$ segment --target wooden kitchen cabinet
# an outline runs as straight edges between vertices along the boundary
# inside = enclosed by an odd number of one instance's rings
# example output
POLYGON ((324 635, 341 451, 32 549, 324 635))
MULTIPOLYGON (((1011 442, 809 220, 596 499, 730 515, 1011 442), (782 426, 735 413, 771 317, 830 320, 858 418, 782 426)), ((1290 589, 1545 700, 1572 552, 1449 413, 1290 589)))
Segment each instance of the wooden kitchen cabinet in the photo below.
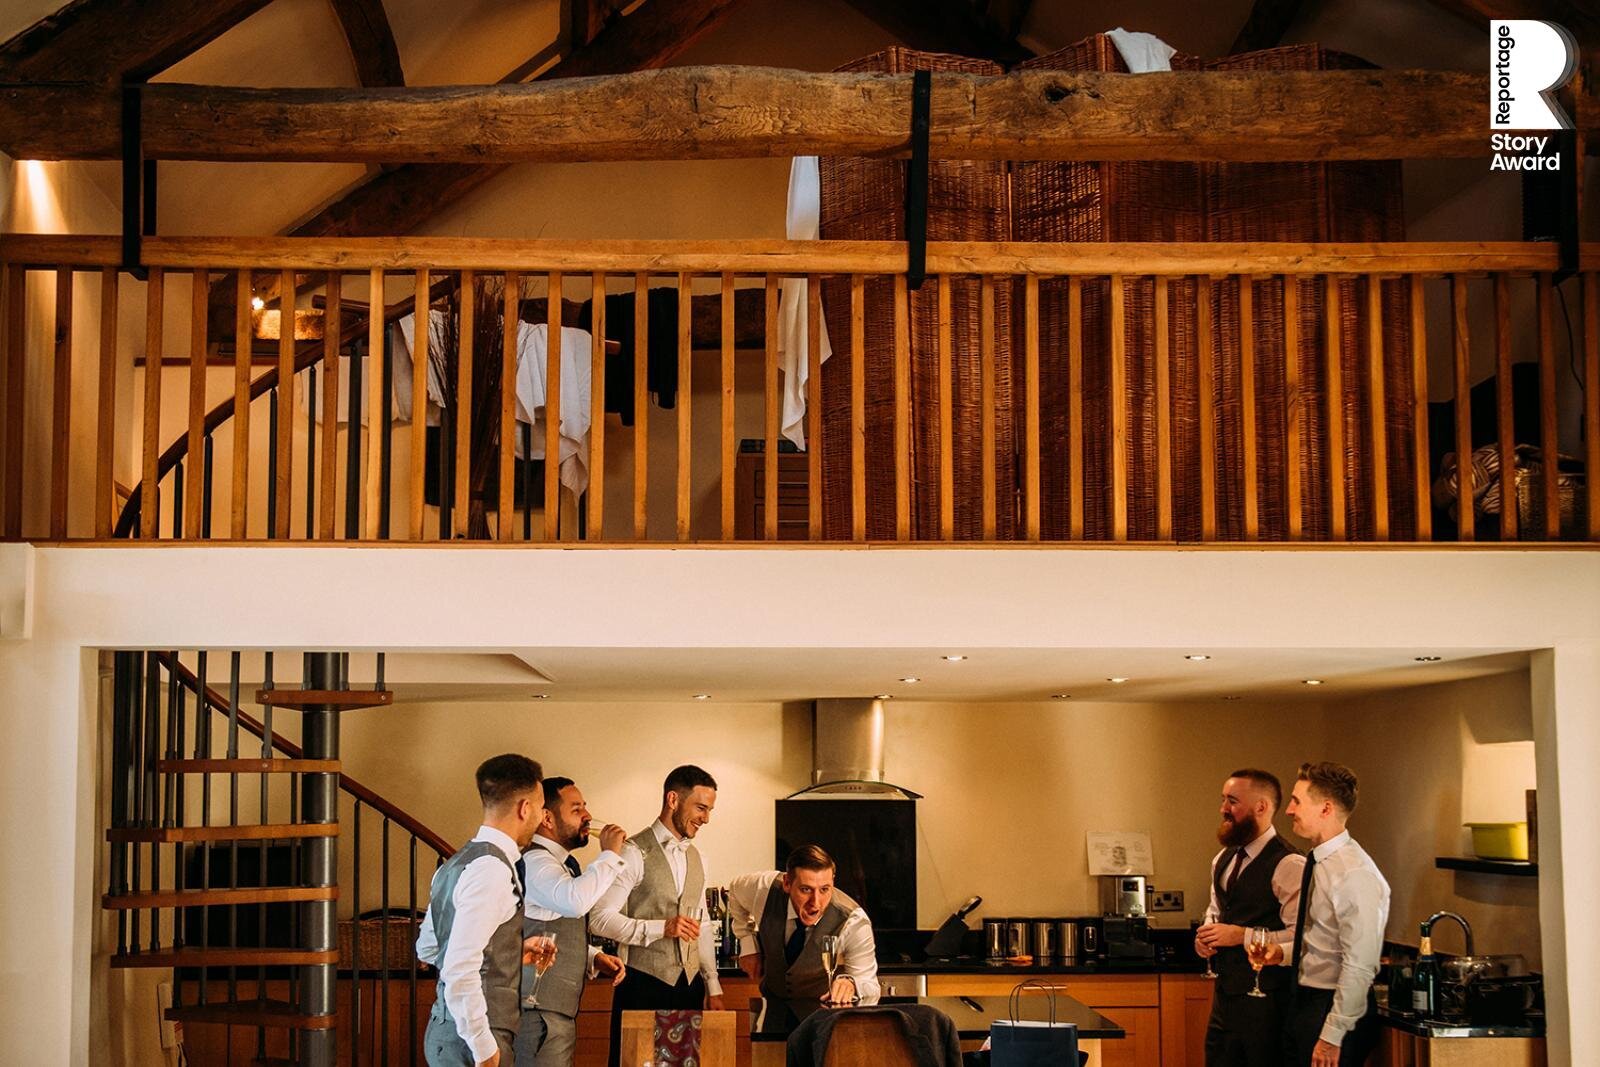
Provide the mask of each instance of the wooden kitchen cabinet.
POLYGON ((1424 1038, 1385 1026, 1377 1053, 1370 1062, 1376 1067, 1543 1067, 1547 1064, 1545 1041, 1541 1038, 1424 1038))
POLYGON ((1162 1067, 1205 1067, 1204 1049, 1206 1032, 1209 1022, 1214 982, 1199 974, 1166 974, 1160 976, 1161 1058, 1162 1067))
MULTIPOLYGON (((1133 975, 1042 975, 1051 985, 1108 1018, 1126 1031, 1125 1038, 1100 1041, 1102 1067, 1164 1067, 1160 976, 1153 974, 1133 975)), ((928 982, 928 996, 1006 997, 1025 976, 997 974, 977 975, 930 975, 928 982)), ((1030 989, 1027 995, 1044 995, 1043 989, 1030 989)))
MULTIPOLYGON (((610 1047, 609 1032, 613 988, 608 979, 595 979, 587 984, 580 1005, 574 1061, 575 1067, 606 1067, 610 1047)), ((722 985, 725 1005, 735 1012, 738 1067, 750 1067, 749 1014, 748 1008, 750 999, 758 995, 757 983, 747 978, 722 978, 722 985)))

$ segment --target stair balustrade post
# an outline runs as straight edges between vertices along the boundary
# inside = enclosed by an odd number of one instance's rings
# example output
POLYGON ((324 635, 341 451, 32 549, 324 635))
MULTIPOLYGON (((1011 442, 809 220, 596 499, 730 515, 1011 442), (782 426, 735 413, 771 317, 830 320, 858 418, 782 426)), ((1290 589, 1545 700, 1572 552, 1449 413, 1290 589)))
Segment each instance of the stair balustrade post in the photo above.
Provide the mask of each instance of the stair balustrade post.
MULTIPOLYGON (((303 758, 335 761, 339 756, 339 711, 329 706, 310 706, 303 710, 302 729, 303 758)), ((338 822, 338 775, 333 773, 308 773, 300 775, 300 808, 302 821, 309 824, 328 824, 338 822)), ((299 987, 300 1010, 305 1014, 330 1015, 336 1012, 335 982, 336 963, 302 966, 299 987)), ((337 837, 301 839, 301 870, 305 886, 331 886, 337 883, 337 837)), ((303 947, 310 950, 330 951, 337 947, 334 901, 311 901, 300 904, 303 947)), ((304 685, 313 690, 340 689, 340 657, 336 652, 305 654, 304 685)), ((308 1067, 334 1067, 336 1060, 336 1029, 306 1031, 300 1045, 300 1062, 308 1067)))

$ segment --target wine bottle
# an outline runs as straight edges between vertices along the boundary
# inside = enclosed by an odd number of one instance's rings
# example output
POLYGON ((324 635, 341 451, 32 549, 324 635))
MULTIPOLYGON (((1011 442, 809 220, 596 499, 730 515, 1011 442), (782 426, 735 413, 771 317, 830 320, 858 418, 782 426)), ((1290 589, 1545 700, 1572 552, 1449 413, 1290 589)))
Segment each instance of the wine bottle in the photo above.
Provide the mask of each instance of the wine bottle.
POLYGON ((1434 1017, 1437 1013, 1440 972, 1437 960, 1432 951, 1431 936, 1424 933, 1420 939, 1419 954, 1412 981, 1412 997, 1413 1009, 1418 1016, 1425 1018, 1434 1017))

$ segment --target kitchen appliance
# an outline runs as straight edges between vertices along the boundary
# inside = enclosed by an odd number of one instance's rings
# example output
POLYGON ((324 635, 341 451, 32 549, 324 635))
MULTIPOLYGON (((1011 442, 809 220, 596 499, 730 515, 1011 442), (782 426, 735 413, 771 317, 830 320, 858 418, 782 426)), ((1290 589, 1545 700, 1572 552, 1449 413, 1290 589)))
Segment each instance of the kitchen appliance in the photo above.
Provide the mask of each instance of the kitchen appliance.
POLYGON ((985 948, 985 957, 990 960, 1001 960, 1005 958, 1007 945, 1006 920, 998 917, 984 917, 983 922, 983 941, 985 948))
POLYGON ((1084 917, 1074 920, 1078 929, 1078 948, 1080 961, 1087 961, 1105 958, 1103 939, 1103 919, 1099 917, 1084 917))
POLYGON ((1543 1011, 1542 980, 1538 975, 1520 975, 1516 976, 1477 978, 1465 987, 1464 1007, 1467 1021, 1473 1026, 1518 1026, 1528 1024, 1528 1014, 1543 1011))
POLYGON ((1103 940, 1106 959, 1134 959, 1149 960, 1154 958, 1154 947, 1151 941, 1148 920, 1144 915, 1106 915, 1103 920, 1103 940))
POLYGON ((1006 921, 1006 957, 1016 957, 1031 955, 1030 930, 1030 921, 1025 918, 1011 918, 1006 921))
POLYGON ((1057 939, 1057 925, 1055 921, 1047 918, 1036 918, 1030 923, 1033 954, 1036 960, 1042 962, 1059 958, 1059 943, 1057 939))
POLYGON ((1058 958, 1065 961, 1075 961, 1079 955, 1079 928, 1077 922, 1071 919, 1057 919, 1054 923, 1056 931, 1058 958))
POLYGON ((1143 916, 1147 913, 1147 896, 1146 877, 1141 875, 1112 875, 1100 877, 1100 902, 1102 915, 1143 916))

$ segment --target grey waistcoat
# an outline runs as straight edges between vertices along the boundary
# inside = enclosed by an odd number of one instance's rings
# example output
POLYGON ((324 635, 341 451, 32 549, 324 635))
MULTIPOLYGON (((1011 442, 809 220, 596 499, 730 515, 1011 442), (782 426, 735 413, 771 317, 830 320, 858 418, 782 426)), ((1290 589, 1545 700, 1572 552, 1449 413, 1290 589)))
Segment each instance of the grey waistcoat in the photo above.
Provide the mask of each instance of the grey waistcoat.
MULTIPOLYGON (((630 838, 643 855, 643 877, 627 898, 626 915, 636 919, 665 919, 689 913, 704 904, 704 868, 698 852, 691 843, 687 849, 685 877, 682 892, 676 891, 673 875, 665 853, 650 827, 630 838)), ((650 944, 625 946, 627 965, 670 985, 676 985, 681 975, 692 982, 700 970, 698 947, 692 942, 664 938, 650 944)))
POLYGON ((858 905, 843 892, 835 890, 832 899, 811 931, 800 954, 792 965, 787 963, 785 952, 789 899, 780 881, 775 880, 768 893, 758 927, 758 940, 761 947, 764 965, 760 989, 764 997, 775 999, 817 999, 828 991, 827 975, 822 965, 820 942, 822 936, 836 934, 858 905))
MULTIPOLYGON (((533 983, 535 972, 531 966, 522 968, 522 990, 524 997, 531 991, 537 996, 538 1009, 576 1019, 587 973, 587 915, 547 920, 524 918, 523 935, 550 934, 556 936, 558 949, 555 961, 540 979, 535 990, 533 983)), ((560 877, 571 878, 570 874, 563 868, 560 877)), ((535 843, 533 847, 546 851, 543 846, 535 843)))
MULTIPOLYGON (((519 1025, 523 900, 511 862, 495 844, 483 841, 472 841, 459 850, 438 869, 431 883, 430 896, 431 914, 441 965, 444 961, 455 916, 453 893, 462 874, 470 863, 484 856, 491 856, 506 866, 507 890, 516 894, 517 906, 512 916, 492 933, 484 952, 480 973, 490 1027, 514 1035, 519 1025)), ((440 979, 433 1014, 454 1026, 444 998, 444 981, 440 979)))

